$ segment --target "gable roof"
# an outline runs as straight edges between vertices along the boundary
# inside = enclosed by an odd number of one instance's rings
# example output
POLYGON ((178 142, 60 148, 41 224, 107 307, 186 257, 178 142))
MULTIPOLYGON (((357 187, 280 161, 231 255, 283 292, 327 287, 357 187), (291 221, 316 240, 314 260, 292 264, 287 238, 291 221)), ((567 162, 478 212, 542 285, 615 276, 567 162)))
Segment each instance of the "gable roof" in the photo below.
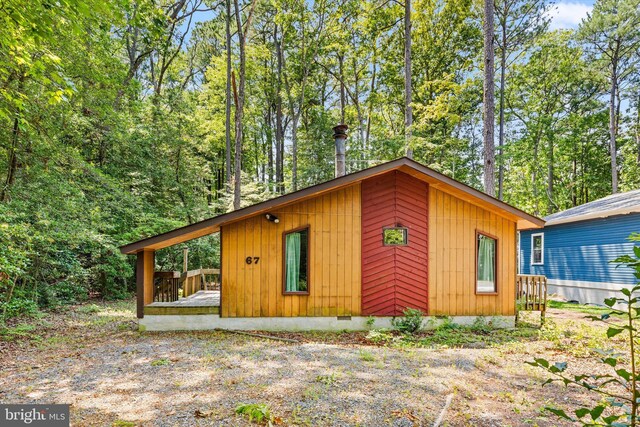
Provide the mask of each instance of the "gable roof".
POLYGON ((237 221, 254 215, 266 213, 270 210, 307 199, 344 187, 360 182, 368 178, 392 171, 397 170, 404 172, 426 182, 431 186, 452 194, 459 198, 497 213, 516 222, 519 229, 530 228, 538 228, 544 225, 544 220, 538 218, 486 194, 431 169, 409 158, 403 157, 398 159, 343 176, 250 206, 227 213, 196 223, 161 234, 134 242, 120 247, 122 254, 132 254, 145 250, 157 250, 210 234, 218 232, 222 225, 237 221))
POLYGON ((578 206, 545 217, 546 225, 553 225, 585 220, 599 218, 604 218, 615 215, 619 215, 633 213, 640 213, 640 189, 622 193, 618 193, 578 206))

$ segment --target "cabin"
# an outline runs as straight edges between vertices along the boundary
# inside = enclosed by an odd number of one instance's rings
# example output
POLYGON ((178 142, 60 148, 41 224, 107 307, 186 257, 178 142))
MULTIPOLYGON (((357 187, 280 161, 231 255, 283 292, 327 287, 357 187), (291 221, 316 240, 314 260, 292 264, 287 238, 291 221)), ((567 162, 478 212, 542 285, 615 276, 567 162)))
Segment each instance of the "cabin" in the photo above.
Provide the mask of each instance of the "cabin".
POLYGON ((544 229, 524 230, 520 233, 519 252, 520 273, 543 275, 547 277, 549 293, 554 293, 568 300, 588 304, 602 305, 605 298, 619 296, 618 291, 623 288, 631 288, 637 281, 631 269, 618 267, 610 262, 623 254, 632 254, 634 244, 628 238, 634 232, 640 232, 640 189, 616 194, 556 213, 546 217, 544 229))
POLYGON ((513 326, 516 310, 517 230, 541 228, 544 221, 407 158, 401 158, 260 203, 123 246, 121 252, 137 256, 136 280, 139 324, 142 330, 191 330, 216 328, 246 330, 366 330, 369 317, 374 316, 374 327, 388 327, 393 316, 401 316, 406 308, 417 308, 431 318, 448 316, 458 323, 471 323, 480 315, 497 326, 513 326), (178 273, 155 272, 154 251, 213 233, 220 233, 221 270, 178 273))

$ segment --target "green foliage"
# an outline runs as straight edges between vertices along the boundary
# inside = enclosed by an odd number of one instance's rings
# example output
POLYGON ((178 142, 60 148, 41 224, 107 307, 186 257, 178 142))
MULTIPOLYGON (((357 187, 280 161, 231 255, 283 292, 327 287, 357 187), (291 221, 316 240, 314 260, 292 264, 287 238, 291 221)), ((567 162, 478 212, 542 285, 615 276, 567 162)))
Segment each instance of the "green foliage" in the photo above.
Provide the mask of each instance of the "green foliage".
POLYGON ((369 329, 373 328, 373 327, 375 323, 375 317, 370 315, 367 319, 366 324, 369 329))
POLYGON ((366 339, 375 344, 388 344, 394 340, 394 335, 389 331, 385 329, 371 329, 367 334, 366 339))
POLYGON ((247 416, 250 422, 253 422, 263 424, 267 423, 270 424, 273 422, 274 418, 270 411, 268 405, 264 404, 241 404, 236 407, 235 412, 238 414, 247 416))
POLYGON ((93 304, 86 304, 88 305, 83 305, 76 310, 79 312, 85 314, 92 314, 97 313, 101 311, 101 307, 97 305, 93 304))
POLYGON ((397 330, 404 333, 409 334, 413 334, 417 332, 422 328, 423 320, 423 315, 422 311, 418 309, 406 308, 403 312, 404 316, 399 318, 394 317, 391 321, 393 327, 397 330))
POLYGON ((161 366, 165 366, 170 364, 171 363, 169 359, 164 358, 160 358, 160 359, 153 360, 150 365, 156 367, 161 366))
MULTIPOLYGON (((610 350, 598 350, 597 359, 603 366, 595 372, 587 374, 570 374, 566 372, 568 366, 567 362, 552 363, 543 358, 536 358, 528 364, 545 370, 552 375, 543 385, 555 382, 562 382, 565 386, 572 385, 580 387, 602 396, 604 400, 592 407, 581 407, 569 413, 560 408, 552 407, 545 408, 560 418, 586 426, 597 425, 626 426, 637 426, 640 419, 640 391, 638 381, 640 377, 637 359, 640 353, 637 345, 640 335, 637 325, 640 318, 640 283, 630 289, 624 288, 620 291, 623 297, 613 297, 605 299, 604 303, 609 309, 604 314, 588 316, 593 320, 608 324, 606 335, 609 340, 622 334, 625 338, 627 349, 626 355, 610 350)), ((613 261, 619 265, 634 269, 636 278, 640 279, 640 246, 635 246, 632 255, 624 255, 613 261)), ((636 241, 640 240, 636 234, 630 238, 636 241)))

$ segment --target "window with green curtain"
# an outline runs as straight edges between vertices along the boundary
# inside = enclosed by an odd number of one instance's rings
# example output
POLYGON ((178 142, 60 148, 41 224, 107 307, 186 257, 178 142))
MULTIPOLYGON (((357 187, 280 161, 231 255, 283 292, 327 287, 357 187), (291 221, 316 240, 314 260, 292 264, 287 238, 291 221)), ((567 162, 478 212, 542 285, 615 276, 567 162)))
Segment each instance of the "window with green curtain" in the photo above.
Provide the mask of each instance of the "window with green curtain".
POLYGON ((284 293, 308 293, 309 289, 308 277, 308 236, 309 228, 297 230, 285 234, 284 238, 285 252, 285 280, 284 293))
POLYGON ((494 293, 497 291, 496 282, 496 266, 497 240, 491 237, 478 233, 477 236, 477 293, 494 293))

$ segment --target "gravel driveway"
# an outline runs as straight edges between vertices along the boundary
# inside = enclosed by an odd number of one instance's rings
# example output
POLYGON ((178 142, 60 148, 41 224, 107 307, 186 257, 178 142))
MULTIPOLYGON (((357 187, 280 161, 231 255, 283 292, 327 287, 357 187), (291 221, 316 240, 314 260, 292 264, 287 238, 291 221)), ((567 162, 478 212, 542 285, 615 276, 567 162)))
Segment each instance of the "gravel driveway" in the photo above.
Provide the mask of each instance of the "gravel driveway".
POLYGON ((556 399, 580 399, 553 385, 541 388, 542 374, 522 362, 532 359, 524 343, 515 343, 502 349, 403 349, 352 344, 330 344, 319 342, 288 343, 220 332, 204 333, 137 333, 128 314, 97 322, 92 317, 77 314, 69 320, 66 315, 53 320, 65 323, 64 336, 58 333, 36 340, 36 345, 17 342, 18 348, 3 349, 0 384, 0 401, 4 403, 71 403, 73 425, 156 426, 230 426, 253 425, 244 417, 234 413, 240 403, 266 403, 279 425, 340 426, 430 426, 439 415, 449 394, 453 394, 453 400, 445 418, 445 425, 499 426, 508 425, 558 425, 557 419, 543 416, 539 407, 556 399))

